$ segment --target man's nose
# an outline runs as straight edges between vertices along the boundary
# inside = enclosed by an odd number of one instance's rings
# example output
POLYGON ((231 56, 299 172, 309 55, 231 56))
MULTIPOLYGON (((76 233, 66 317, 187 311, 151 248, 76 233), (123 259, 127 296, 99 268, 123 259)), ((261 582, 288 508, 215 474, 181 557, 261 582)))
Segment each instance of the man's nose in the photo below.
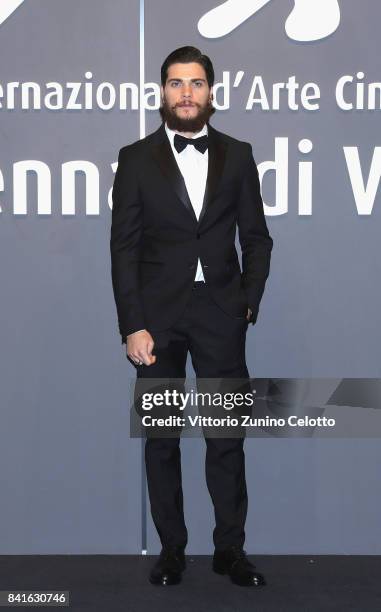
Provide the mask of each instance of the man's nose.
POLYGON ((182 92, 181 92, 184 97, 190 97, 192 94, 192 85, 189 83, 183 83, 182 86, 182 92))

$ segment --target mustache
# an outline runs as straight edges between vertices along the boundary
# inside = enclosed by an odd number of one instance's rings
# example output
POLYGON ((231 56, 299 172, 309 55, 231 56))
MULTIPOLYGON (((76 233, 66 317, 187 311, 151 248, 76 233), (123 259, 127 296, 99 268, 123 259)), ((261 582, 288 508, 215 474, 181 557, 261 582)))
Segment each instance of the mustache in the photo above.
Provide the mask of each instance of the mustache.
POLYGON ((175 105, 174 108, 180 106, 178 107, 189 106, 199 106, 198 104, 194 103, 179 103, 175 105))

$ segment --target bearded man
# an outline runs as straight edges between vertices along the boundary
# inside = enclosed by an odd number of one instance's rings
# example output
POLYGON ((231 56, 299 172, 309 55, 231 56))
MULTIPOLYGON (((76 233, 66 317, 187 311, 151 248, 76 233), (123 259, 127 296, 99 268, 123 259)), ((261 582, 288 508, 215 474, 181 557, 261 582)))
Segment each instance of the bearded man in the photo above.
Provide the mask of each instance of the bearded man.
MULTIPOLYGON (((249 375, 245 359, 245 344, 248 325, 256 322, 270 266, 270 256, 273 244, 265 220, 258 173, 251 145, 215 129, 208 121, 215 110, 212 104, 213 96, 214 72, 211 60, 194 47, 186 46, 173 51, 165 60, 161 69, 162 124, 154 133, 121 149, 113 189, 111 240, 112 280, 122 344, 126 343, 127 356, 136 369, 137 379, 154 378, 185 378, 186 362, 189 351, 197 378, 248 379, 249 375), (235 244, 237 226, 242 256, 242 272, 235 244)), ((228 438, 206 437, 206 478, 215 513, 213 569, 240 585, 257 586, 265 584, 264 577, 256 571, 243 549, 248 501, 245 476, 244 437, 228 438)), ((162 585, 179 584, 186 564, 185 553, 188 537, 184 519, 179 437, 148 437, 145 443, 145 461, 152 517, 162 544, 162 551, 150 574, 150 583, 162 585)))

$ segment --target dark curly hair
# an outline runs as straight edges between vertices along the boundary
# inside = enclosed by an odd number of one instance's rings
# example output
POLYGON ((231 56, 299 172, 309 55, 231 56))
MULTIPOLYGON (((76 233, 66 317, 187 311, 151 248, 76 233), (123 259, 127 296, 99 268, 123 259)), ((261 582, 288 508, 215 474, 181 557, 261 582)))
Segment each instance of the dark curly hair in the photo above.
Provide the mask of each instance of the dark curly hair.
POLYGON ((168 70, 169 66, 175 63, 188 63, 195 62, 200 64, 204 68, 210 89, 214 83, 214 70, 213 65, 209 57, 201 53, 201 52, 198 48, 191 46, 183 46, 171 52, 162 64, 161 71, 161 83, 164 88, 168 75, 168 70))

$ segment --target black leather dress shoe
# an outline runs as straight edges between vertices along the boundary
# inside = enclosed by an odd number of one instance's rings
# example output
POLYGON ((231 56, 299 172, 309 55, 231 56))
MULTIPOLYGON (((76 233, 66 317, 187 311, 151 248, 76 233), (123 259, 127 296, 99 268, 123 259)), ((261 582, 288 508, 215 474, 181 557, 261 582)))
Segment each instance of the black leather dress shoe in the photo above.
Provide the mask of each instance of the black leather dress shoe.
POLYGON ((182 547, 163 547, 161 552, 159 558, 151 570, 149 577, 149 580, 152 584, 164 586, 177 584, 181 582, 182 572, 186 566, 184 550, 182 547))
POLYGON ((264 577, 259 573, 255 572, 255 567, 249 560, 246 555, 246 552, 240 547, 236 546, 232 546, 222 551, 215 551, 213 559, 213 569, 216 573, 223 574, 229 574, 232 582, 241 586, 262 586, 266 584, 264 577))

